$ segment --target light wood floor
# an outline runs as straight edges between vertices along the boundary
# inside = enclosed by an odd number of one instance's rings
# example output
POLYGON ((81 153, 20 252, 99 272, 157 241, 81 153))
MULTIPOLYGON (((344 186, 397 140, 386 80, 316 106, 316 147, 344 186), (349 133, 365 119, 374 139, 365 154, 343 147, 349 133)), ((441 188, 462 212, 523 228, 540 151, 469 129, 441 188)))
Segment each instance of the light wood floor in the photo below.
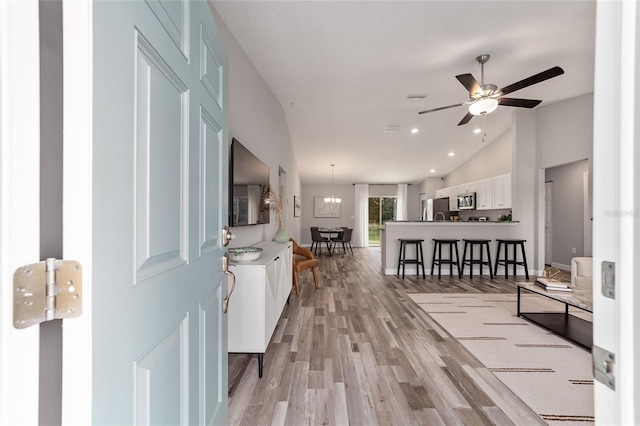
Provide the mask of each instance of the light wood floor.
POLYGON ((310 271, 302 273, 300 299, 293 292, 264 357, 264 377, 258 380, 257 355, 229 354, 229 423, 248 425, 278 424, 297 425, 307 424, 326 425, 429 425, 546 424, 411 300, 406 294, 435 292, 468 293, 515 293, 514 281, 488 278, 427 278, 384 276, 381 272, 380 249, 354 249, 355 256, 320 257, 320 288, 315 290, 310 271))

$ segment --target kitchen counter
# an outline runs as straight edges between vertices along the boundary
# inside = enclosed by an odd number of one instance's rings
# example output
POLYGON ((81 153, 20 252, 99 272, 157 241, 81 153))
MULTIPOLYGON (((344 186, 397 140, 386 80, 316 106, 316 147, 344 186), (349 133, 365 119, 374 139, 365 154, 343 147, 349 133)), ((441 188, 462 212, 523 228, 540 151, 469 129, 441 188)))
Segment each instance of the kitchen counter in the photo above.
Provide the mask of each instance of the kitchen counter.
MULTIPOLYGON (((484 239, 493 240, 490 244, 491 250, 491 259, 494 264, 497 247, 495 239, 511 239, 522 238, 519 229, 519 222, 515 221, 508 222, 488 221, 469 221, 465 222, 455 221, 387 221, 381 235, 381 246, 382 270, 387 275, 393 275, 397 273, 399 244, 398 239, 424 239, 423 247, 425 266, 425 272, 429 275, 433 253, 433 244, 432 239, 459 239, 458 248, 461 262, 462 261, 464 246, 463 239, 484 239)), ((533 254, 533 241, 528 241, 525 245, 527 254, 533 254)), ((407 258, 415 258, 415 253, 410 246, 407 250, 407 258)), ((415 274, 415 266, 407 265, 406 274, 415 274)), ((443 273, 449 274, 448 266, 443 265, 443 273)), ((500 265, 498 272, 505 270, 500 265)), ((518 274, 524 274, 523 270, 518 270, 518 274)), ((468 273, 468 266, 465 271, 466 276, 468 273)), ((488 273, 486 267, 484 272, 488 273)))
POLYGON ((448 225, 465 224, 477 225, 496 224, 515 224, 520 223, 517 221, 389 221, 384 224, 395 224, 399 225, 406 224, 410 224, 414 225, 416 224, 431 225, 444 224, 448 225))

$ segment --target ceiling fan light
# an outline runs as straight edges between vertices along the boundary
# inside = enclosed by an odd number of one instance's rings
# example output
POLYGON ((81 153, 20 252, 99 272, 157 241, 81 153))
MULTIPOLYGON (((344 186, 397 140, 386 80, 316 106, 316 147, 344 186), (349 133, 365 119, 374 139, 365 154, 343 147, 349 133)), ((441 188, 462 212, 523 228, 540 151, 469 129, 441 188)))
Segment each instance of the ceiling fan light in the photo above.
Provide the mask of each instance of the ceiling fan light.
POLYGON ((481 99, 473 103, 469 107, 469 112, 473 115, 479 115, 488 114, 494 111, 497 107, 499 103, 497 99, 485 98, 486 99, 481 99))

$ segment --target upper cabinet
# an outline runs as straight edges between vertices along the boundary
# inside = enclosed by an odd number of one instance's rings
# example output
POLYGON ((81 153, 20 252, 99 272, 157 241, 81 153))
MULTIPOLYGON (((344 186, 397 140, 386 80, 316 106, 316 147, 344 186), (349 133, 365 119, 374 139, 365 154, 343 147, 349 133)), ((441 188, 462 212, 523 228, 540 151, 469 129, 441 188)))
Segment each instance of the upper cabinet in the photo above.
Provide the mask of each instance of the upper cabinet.
POLYGON ((493 209, 493 178, 488 178, 478 182, 478 187, 476 199, 476 210, 484 210, 493 209))
POLYGON ((450 211, 458 211, 457 202, 457 197, 459 194, 476 193, 476 210, 506 209, 512 207, 511 178, 511 173, 506 174, 493 177, 452 187, 443 188, 435 191, 435 198, 449 197, 450 211))
POLYGON ((493 209, 504 209, 512 207, 511 186, 511 174, 506 174, 498 176, 492 178, 493 186, 493 209))

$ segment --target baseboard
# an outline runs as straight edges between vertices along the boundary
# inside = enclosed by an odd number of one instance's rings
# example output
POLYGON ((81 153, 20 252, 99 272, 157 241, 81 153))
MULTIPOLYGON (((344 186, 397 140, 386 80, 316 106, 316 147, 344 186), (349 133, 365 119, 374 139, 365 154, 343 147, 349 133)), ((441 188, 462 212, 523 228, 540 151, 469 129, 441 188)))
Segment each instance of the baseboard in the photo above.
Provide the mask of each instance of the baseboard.
POLYGON ((564 271, 569 272, 571 271, 571 266, 554 262, 552 262, 551 265, 553 267, 560 269, 564 271))

